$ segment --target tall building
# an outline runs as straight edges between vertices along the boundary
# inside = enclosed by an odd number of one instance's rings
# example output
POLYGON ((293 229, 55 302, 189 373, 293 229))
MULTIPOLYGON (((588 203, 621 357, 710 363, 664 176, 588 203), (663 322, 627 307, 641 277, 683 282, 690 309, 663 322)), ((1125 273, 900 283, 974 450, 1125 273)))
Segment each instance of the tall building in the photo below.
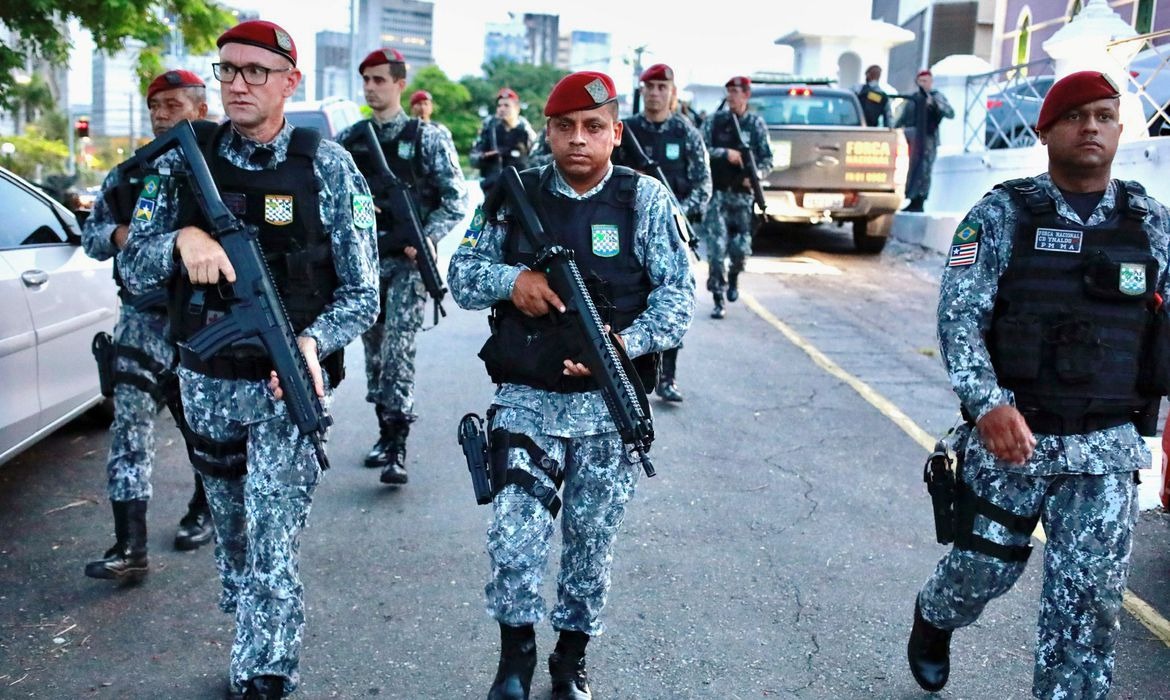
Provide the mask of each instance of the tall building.
POLYGON ((488 62, 497 57, 503 57, 515 62, 533 65, 562 65, 561 44, 558 28, 560 16, 529 13, 519 16, 515 13, 509 13, 509 21, 505 23, 488 23, 486 27, 484 49, 484 62, 488 62))
POLYGON ((609 72, 612 52, 610 34, 603 32, 581 31, 573 30, 570 35, 569 59, 567 69, 571 71, 591 70, 609 72))
POLYGON ((527 32, 522 19, 510 13, 510 21, 503 23, 487 23, 485 28, 484 49, 484 62, 487 63, 498 57, 502 57, 517 63, 526 63, 528 54, 527 47, 527 32))
POLYGON ((315 99, 319 100, 333 96, 349 98, 352 83, 350 61, 350 37, 347 32, 321 31, 316 34, 315 99))
POLYGON ((895 47, 890 51, 888 68, 883 78, 897 89, 908 89, 914 85, 914 77, 919 69, 933 65, 947 56, 955 54, 972 54, 990 62, 991 58, 997 0, 873 0, 871 18, 894 24, 912 32, 915 38, 909 42, 895 47))
POLYGON ((539 66, 551 66, 556 65, 558 56, 559 34, 559 15, 524 13, 523 21, 526 31, 528 58, 527 63, 539 66))
POLYGON ((90 116, 90 136, 130 136, 138 140, 151 135, 149 117, 136 73, 137 53, 136 49, 126 49, 110 55, 95 49, 92 66, 92 100, 90 116))
POLYGON ((400 51, 404 56, 410 72, 434 63, 433 50, 433 23, 434 3, 417 0, 360 0, 357 21, 358 34, 356 52, 359 57, 378 47, 391 47, 400 51))

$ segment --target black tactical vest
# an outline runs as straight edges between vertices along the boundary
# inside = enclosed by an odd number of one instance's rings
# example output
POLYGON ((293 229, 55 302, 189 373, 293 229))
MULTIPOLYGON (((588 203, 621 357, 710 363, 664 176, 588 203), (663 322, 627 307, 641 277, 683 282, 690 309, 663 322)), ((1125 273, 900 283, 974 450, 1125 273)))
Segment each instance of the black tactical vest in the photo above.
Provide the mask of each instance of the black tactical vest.
POLYGON ((1010 261, 999 283, 988 346, 1000 385, 1015 392, 1016 404, 1034 431, 1046 434, 1077 434, 1129 422, 1150 400, 1140 386, 1139 377, 1154 316, 1151 305, 1157 286, 1159 268, 1141 224, 1150 207, 1139 184, 1116 181, 1118 206, 1110 220, 1089 228, 1058 216, 1053 200, 1029 178, 1003 183, 1020 212, 1010 261))
MULTIPOLYGON (((886 107, 890 99, 888 95, 865 84, 861 88, 857 94, 861 105, 866 125, 873 127, 878 125, 884 116, 886 107)), ((889 128, 892 124, 882 124, 889 128)))
POLYGON ((490 133, 485 135, 484 144, 489 148, 494 145, 499 154, 499 158, 493 158, 486 162, 481 170, 481 176, 493 175, 498 173, 508 166, 514 167, 519 171, 528 168, 529 154, 533 145, 529 140, 528 132, 523 122, 518 122, 515 127, 509 128, 502 120, 494 119, 489 123, 494 130, 494 143, 490 133))
MULTIPOLYGON (((214 180, 227 207, 244 222, 258 227, 258 240, 295 335, 300 333, 325 310, 339 284, 333 262, 330 235, 321 222, 319 195, 321 185, 312 167, 321 137, 316 130, 296 128, 291 135, 286 159, 274 170, 244 170, 217 155, 218 134, 204 150, 214 180)), ((174 340, 183 341, 223 316, 231 306, 230 286, 192 285, 187 275, 176 275, 168 306, 174 340)), ((245 342, 228 347, 209 363, 205 373, 225 378, 266 379, 270 368, 261 347, 245 342)), ((328 371, 332 386, 336 387, 344 376, 343 351, 322 358, 321 366, 328 371)), ((226 122, 219 133, 224 134, 231 126, 226 122)))
POLYGON ((645 152, 662 170, 668 185, 680 201, 685 200, 692 190, 692 185, 688 176, 688 165, 694 154, 689 153, 686 128, 679 119, 668 119, 666 128, 660 131, 645 128, 643 120, 638 118, 629 118, 624 120, 625 128, 632 131, 645 152))
MULTIPOLYGON (((599 194, 585 201, 563 197, 551 191, 552 168, 533 169, 520 173, 525 187, 555 243, 571 249, 589 293, 602 318, 615 333, 625 329, 645 310, 652 285, 634 251, 634 206, 638 174, 619 165, 599 194)), ((584 344, 571 323, 553 313, 536 319, 525 316, 508 300, 493 306, 492 335, 480 353, 494 382, 523 384, 545 390, 567 393, 597 390, 596 382, 590 378, 573 378, 562 375, 563 359, 578 357, 584 344)), ((510 225, 504 245, 504 263, 511 265, 521 264, 536 269, 535 252, 518 226, 510 225)), ((650 354, 633 360, 644 387, 657 385, 658 354, 650 354)))
MULTIPOLYGON (((717 190, 740 192, 750 192, 750 188, 744 185, 743 180, 746 175, 743 167, 730 164, 726 158, 711 158, 711 164, 713 188, 717 190)), ((740 150, 744 147, 736 138, 734 126, 730 111, 718 111, 713 116, 711 148, 728 148, 736 150, 740 150)), ((741 117, 741 130, 745 139, 751 139, 749 132, 744 129, 741 117)))

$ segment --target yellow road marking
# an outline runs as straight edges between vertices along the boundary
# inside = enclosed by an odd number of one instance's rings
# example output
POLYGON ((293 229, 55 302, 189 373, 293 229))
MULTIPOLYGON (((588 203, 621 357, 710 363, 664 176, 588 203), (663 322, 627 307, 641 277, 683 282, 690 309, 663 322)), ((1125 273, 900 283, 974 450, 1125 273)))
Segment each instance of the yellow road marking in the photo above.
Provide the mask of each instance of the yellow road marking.
MULTIPOLYGON (((786 337, 789 341, 808 355, 816 365, 854 389, 859 395, 889 419, 925 450, 932 451, 937 440, 920 427, 894 404, 861 380, 846 371, 804 338, 790 326, 779 319, 764 307, 751 295, 741 290, 740 297, 748 308, 786 337)), ((1151 606, 1127 589, 1124 594, 1123 607, 1166 645, 1170 647, 1170 623, 1151 606)), ((1032 536, 1045 543, 1047 537, 1039 524, 1032 536)))

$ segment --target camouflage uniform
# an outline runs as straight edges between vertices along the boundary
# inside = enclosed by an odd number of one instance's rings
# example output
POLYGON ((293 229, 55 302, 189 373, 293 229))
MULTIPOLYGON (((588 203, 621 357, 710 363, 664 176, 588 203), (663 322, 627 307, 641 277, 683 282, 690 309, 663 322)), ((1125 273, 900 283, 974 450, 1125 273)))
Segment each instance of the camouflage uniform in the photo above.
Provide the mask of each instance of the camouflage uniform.
POLYGON ((938 143, 938 126, 943 118, 954 118, 954 111, 944 95, 936 90, 930 92, 935 104, 925 108, 925 98, 917 88, 912 98, 906 100, 902 111, 898 117, 895 127, 907 129, 906 136, 910 142, 912 158, 904 195, 912 200, 925 200, 929 194, 933 164, 936 158, 938 143))
POLYGON ((547 142, 547 131, 543 128, 537 134, 532 150, 529 155, 528 162, 530 168, 540 167, 553 163, 553 156, 547 142))
MULTIPOLYGON (((495 394, 493 427, 526 435, 565 468, 562 517, 563 547, 558 587, 558 602, 550 615, 555 628, 595 635, 603 631, 600 617, 608 592, 614 540, 637 481, 640 465, 627 456, 600 392, 556 393, 517 384, 501 384, 495 394)), ((662 185, 649 177, 640 177, 636 189, 634 249, 655 288, 646 309, 622 335, 631 358, 676 346, 690 324, 694 306, 694 282, 687 255, 671 216, 671 206, 662 185)), ((494 497, 494 519, 487 534, 493 576, 485 588, 488 613, 506 626, 532 625, 544 617, 545 605, 539 591, 553 534, 553 519, 544 505, 512 483, 494 497)), ((465 309, 483 309, 510 298, 521 267, 503 264, 503 246, 507 230, 497 222, 489 222, 482 231, 468 235, 452 257, 448 276, 454 299, 465 309)), ((507 466, 525 470, 551 489, 552 479, 533 464, 525 449, 510 449, 507 466)), ((590 192, 578 196, 557 173, 552 177, 557 194, 584 201, 600 193, 613 170, 590 192)))
MULTIPOLYGON (((413 420, 416 335, 422 326, 427 297, 417 266, 404 256, 386 256, 380 262, 380 295, 387 320, 375 324, 362 334, 367 376, 367 401, 413 420)), ((424 233, 436 244, 467 215, 468 197, 465 182, 451 138, 434 123, 421 122, 421 181, 414 184, 416 190, 429 189, 438 193, 441 204, 432 211, 420 205, 419 213, 424 233)), ((380 142, 392 142, 412 118, 404 112, 400 112, 384 125, 371 119, 380 142)), ((350 136, 352 126, 338 134, 336 141, 343 142, 350 136)))
MULTIPOLYGON (((723 189, 715 187, 704 222, 709 265, 708 290, 721 295, 728 288, 726 259, 730 257, 730 270, 733 275, 743 270, 746 259, 752 254, 752 226, 753 194, 739 187, 723 189)), ((772 168, 773 156, 770 148, 768 130, 762 116, 749 110, 739 117, 741 131, 755 158, 760 178, 766 178, 772 168)), ((717 113, 703 123, 703 136, 708 148, 711 161, 726 160, 728 148, 713 146, 713 129, 717 120, 726 118, 725 113, 717 113)))
MULTIPOLYGON (((218 536, 216 556, 223 589, 221 608, 235 613, 236 635, 231 657, 231 682, 237 688, 258 675, 283 676, 288 692, 296 688, 304 618, 303 594, 299 576, 299 535, 306 522, 320 471, 312 445, 292 424, 284 401, 274 399, 265 381, 217 379, 181 368, 179 374, 186 417, 194 433, 217 443, 246 439, 247 475, 240 479, 204 477, 218 536)), ((373 226, 357 229, 353 214, 358 200, 369 195, 368 187, 347 153, 332 141, 321 141, 312 166, 320 184, 320 215, 332 242, 333 263, 339 280, 330 305, 302 334, 316 339, 320 358, 342 349, 371 323, 377 312, 376 258, 373 226)), ((174 254, 177 203, 171 191, 163 191, 150 221, 134 221, 130 241, 120 257, 130 290, 136 292, 162 284, 178 272, 174 254)), ((232 131, 216 145, 218 155, 237 167, 256 171, 274 168, 286 159, 292 128, 287 122, 272 142, 264 145, 273 153, 267 167, 249 160, 261 145, 232 131)), ((199 455, 211 463, 220 459, 202 451, 199 455)))
MULTIPOLYGON (((126 501, 151 498, 152 489, 150 480, 155 452, 154 418, 162 407, 161 401, 129 382, 117 382, 114 392, 115 417, 110 429, 111 443, 107 462, 108 496, 111 501, 126 501)), ((144 366, 144 361, 118 354, 116 371, 136 375, 151 384, 156 384, 156 374, 160 369, 173 367, 175 356, 173 344, 167 340, 167 316, 163 308, 140 311, 123 300, 113 339, 117 346, 144 353, 155 365, 144 366)), ((98 260, 104 260, 117 256, 118 250, 111 238, 118 224, 103 197, 98 197, 82 231, 82 244, 88 256, 98 260)), ((115 183, 115 173, 110 173, 103 183, 102 190, 107 192, 115 183)))
MULTIPOLYGON (((976 494, 1017 515, 1040 517, 1048 539, 1044 552, 1044 579, 1032 691, 1037 698, 1104 698, 1110 687, 1122 599, 1128 572, 1137 504, 1134 472, 1150 464, 1150 453, 1131 423, 1083 434, 1065 436, 1037 434, 1034 454, 1023 467, 998 461, 982 443, 977 428, 961 435, 957 447, 963 459, 963 478, 976 494)), ((979 201, 960 228, 974 225, 981 232, 975 261, 971 265, 947 266, 942 277, 938 315, 941 352, 954 389, 969 413, 978 419, 997 406, 1015 404, 1014 393, 999 385, 984 338, 990 326, 1000 280, 1009 263, 1018 215, 1008 193, 998 189, 979 201)), ((954 548, 940 562, 918 597, 923 619, 946 631, 975 623, 987 603, 1010 589, 1022 573, 1027 562, 1010 562, 978 552, 954 548)), ((1150 199, 1151 210, 1142 224, 1159 265, 1163 297, 1167 294, 1164 278, 1170 225, 1166 208, 1150 199)), ((1027 545, 1031 536, 1014 532, 980 515, 975 522, 975 534, 1004 545, 1027 545)), ((1081 221, 1046 174, 1036 178, 1040 188, 1056 200, 1057 214, 1073 223, 1081 221)), ((1116 186, 1113 181, 1085 225, 1094 226, 1106 222, 1116 209, 1116 186)))

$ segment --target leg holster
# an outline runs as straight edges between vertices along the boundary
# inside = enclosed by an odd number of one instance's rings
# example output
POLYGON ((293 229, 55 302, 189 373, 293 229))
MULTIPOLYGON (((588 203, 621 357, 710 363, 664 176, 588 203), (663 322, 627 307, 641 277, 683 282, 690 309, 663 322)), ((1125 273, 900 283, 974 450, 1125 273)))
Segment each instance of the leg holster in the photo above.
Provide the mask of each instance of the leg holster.
POLYGON ((1013 533, 1030 537, 1039 519, 1039 514, 1032 516, 1021 516, 1005 509, 974 493, 968 485, 960 478, 956 484, 955 509, 955 548, 982 553, 1007 562, 1025 562, 1029 558, 1033 548, 1031 543, 1023 545, 1003 545, 974 534, 975 519, 977 515, 981 515, 1001 525, 1013 533))
POLYGON ((184 439, 190 461, 198 473, 216 478, 235 479, 242 477, 246 472, 246 457, 247 451, 246 438, 224 442, 213 441, 194 432, 187 422, 182 404, 179 380, 173 369, 164 369, 157 373, 157 388, 160 397, 167 407, 184 439))
POLYGON ((491 475, 490 479, 493 490, 493 497, 509 484, 514 484, 544 505, 555 520, 561 507, 561 500, 557 493, 563 481, 563 472, 558 464, 527 435, 496 429, 491 431, 489 441, 491 475), (532 474, 521 469, 508 467, 508 451, 514 447, 522 448, 527 452, 534 465, 542 471, 552 480, 554 487, 550 488, 532 474))

